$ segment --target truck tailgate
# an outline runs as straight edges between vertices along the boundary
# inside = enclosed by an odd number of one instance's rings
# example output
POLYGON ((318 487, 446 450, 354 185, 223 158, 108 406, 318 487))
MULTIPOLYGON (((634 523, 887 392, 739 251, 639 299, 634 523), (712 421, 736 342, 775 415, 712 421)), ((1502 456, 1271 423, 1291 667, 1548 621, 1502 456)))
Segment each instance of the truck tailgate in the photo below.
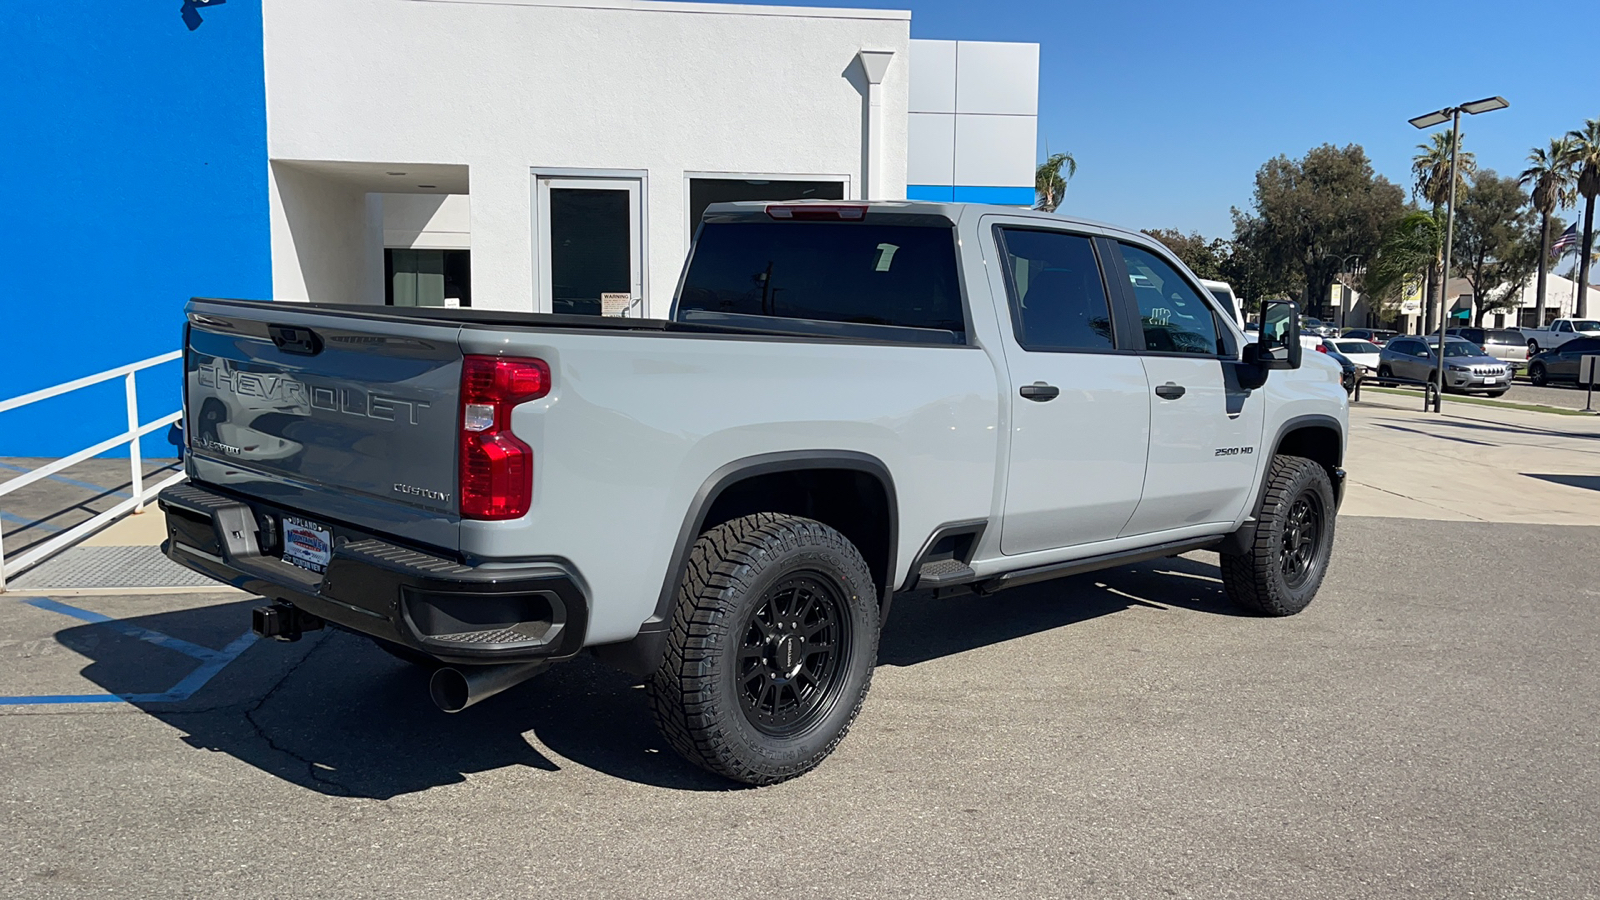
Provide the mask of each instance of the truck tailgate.
POLYGON ((191 477, 287 508, 296 515, 370 529, 450 550, 458 549, 457 442, 462 355, 458 344, 459 326, 447 322, 409 321, 326 312, 305 304, 196 300, 189 304, 185 372, 185 421, 191 477))

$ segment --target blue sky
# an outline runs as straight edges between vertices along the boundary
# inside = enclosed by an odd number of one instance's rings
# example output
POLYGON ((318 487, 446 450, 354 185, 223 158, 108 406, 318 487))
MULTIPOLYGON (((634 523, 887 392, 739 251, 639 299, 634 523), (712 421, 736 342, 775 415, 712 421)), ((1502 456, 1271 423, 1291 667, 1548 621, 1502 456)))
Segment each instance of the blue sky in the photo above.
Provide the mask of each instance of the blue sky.
POLYGON ((1498 93, 1511 101, 1509 109, 1463 119, 1463 147, 1477 153, 1479 165, 1510 175, 1521 171, 1528 149, 1600 115, 1600 80, 1595 69, 1593 17, 1579 8, 1459 0, 1444 2, 1348 0, 1336 5, 1265 2, 1189 3, 1087 3, 1070 0, 918 0, 896 3, 855 0, 777 0, 794 5, 910 8, 913 38, 1029 41, 1041 44, 1039 149, 1071 150, 1080 165, 1062 210, 1131 227, 1173 227, 1214 236, 1231 236, 1229 206, 1248 207, 1254 173, 1265 160, 1281 153, 1296 157, 1320 143, 1360 143, 1380 173, 1409 189, 1409 160, 1424 134, 1407 124, 1408 117, 1498 93), (1553 18, 1562 9, 1570 22, 1563 28, 1553 18))

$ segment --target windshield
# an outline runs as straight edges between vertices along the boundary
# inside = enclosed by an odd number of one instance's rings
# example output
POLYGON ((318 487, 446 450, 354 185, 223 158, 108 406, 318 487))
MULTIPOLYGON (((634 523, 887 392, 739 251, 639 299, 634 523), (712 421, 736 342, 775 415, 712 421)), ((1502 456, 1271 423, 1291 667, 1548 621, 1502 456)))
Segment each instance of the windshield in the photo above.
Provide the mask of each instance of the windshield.
POLYGON ((1230 290, 1224 289, 1211 289, 1210 292, 1220 305, 1225 310, 1232 316, 1237 314, 1238 310, 1235 304, 1235 300, 1230 290))
MULTIPOLYGON (((1448 340, 1445 344, 1444 358, 1482 357, 1486 353, 1479 347, 1469 342, 1461 340, 1448 340)), ((1437 340, 1429 342, 1430 350, 1437 346, 1437 340)))
POLYGON ((1492 343, 1522 345, 1526 340, 1520 332, 1504 329, 1499 329, 1488 332, 1488 342, 1492 343))

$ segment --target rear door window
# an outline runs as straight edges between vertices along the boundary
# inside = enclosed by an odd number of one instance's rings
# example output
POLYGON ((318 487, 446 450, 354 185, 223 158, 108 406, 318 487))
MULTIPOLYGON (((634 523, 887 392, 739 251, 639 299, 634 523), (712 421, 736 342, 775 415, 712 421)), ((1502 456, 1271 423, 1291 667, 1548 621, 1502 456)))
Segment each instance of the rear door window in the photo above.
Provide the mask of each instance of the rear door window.
POLYGON ((948 331, 963 339, 966 330, 957 270, 953 229, 948 222, 926 225, 882 225, 869 222, 707 222, 700 231, 677 304, 679 316, 692 321, 694 311, 948 331))
POLYGON ((1007 228, 999 229, 1017 344, 1030 351, 1110 350, 1114 348, 1109 304, 1091 238, 1060 232, 1007 228))

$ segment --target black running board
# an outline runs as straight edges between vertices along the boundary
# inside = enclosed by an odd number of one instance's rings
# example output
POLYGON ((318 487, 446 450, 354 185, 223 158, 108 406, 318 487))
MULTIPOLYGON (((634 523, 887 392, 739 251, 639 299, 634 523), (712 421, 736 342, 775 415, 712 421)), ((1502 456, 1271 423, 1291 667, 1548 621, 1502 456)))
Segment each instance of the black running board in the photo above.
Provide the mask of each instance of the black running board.
POLYGON ((1140 548, 1007 572, 987 578, 972 585, 973 590, 985 595, 1009 588, 1165 557, 1174 556, 1191 551, 1215 548, 1225 536, 1214 536, 1170 542, 1140 548))

